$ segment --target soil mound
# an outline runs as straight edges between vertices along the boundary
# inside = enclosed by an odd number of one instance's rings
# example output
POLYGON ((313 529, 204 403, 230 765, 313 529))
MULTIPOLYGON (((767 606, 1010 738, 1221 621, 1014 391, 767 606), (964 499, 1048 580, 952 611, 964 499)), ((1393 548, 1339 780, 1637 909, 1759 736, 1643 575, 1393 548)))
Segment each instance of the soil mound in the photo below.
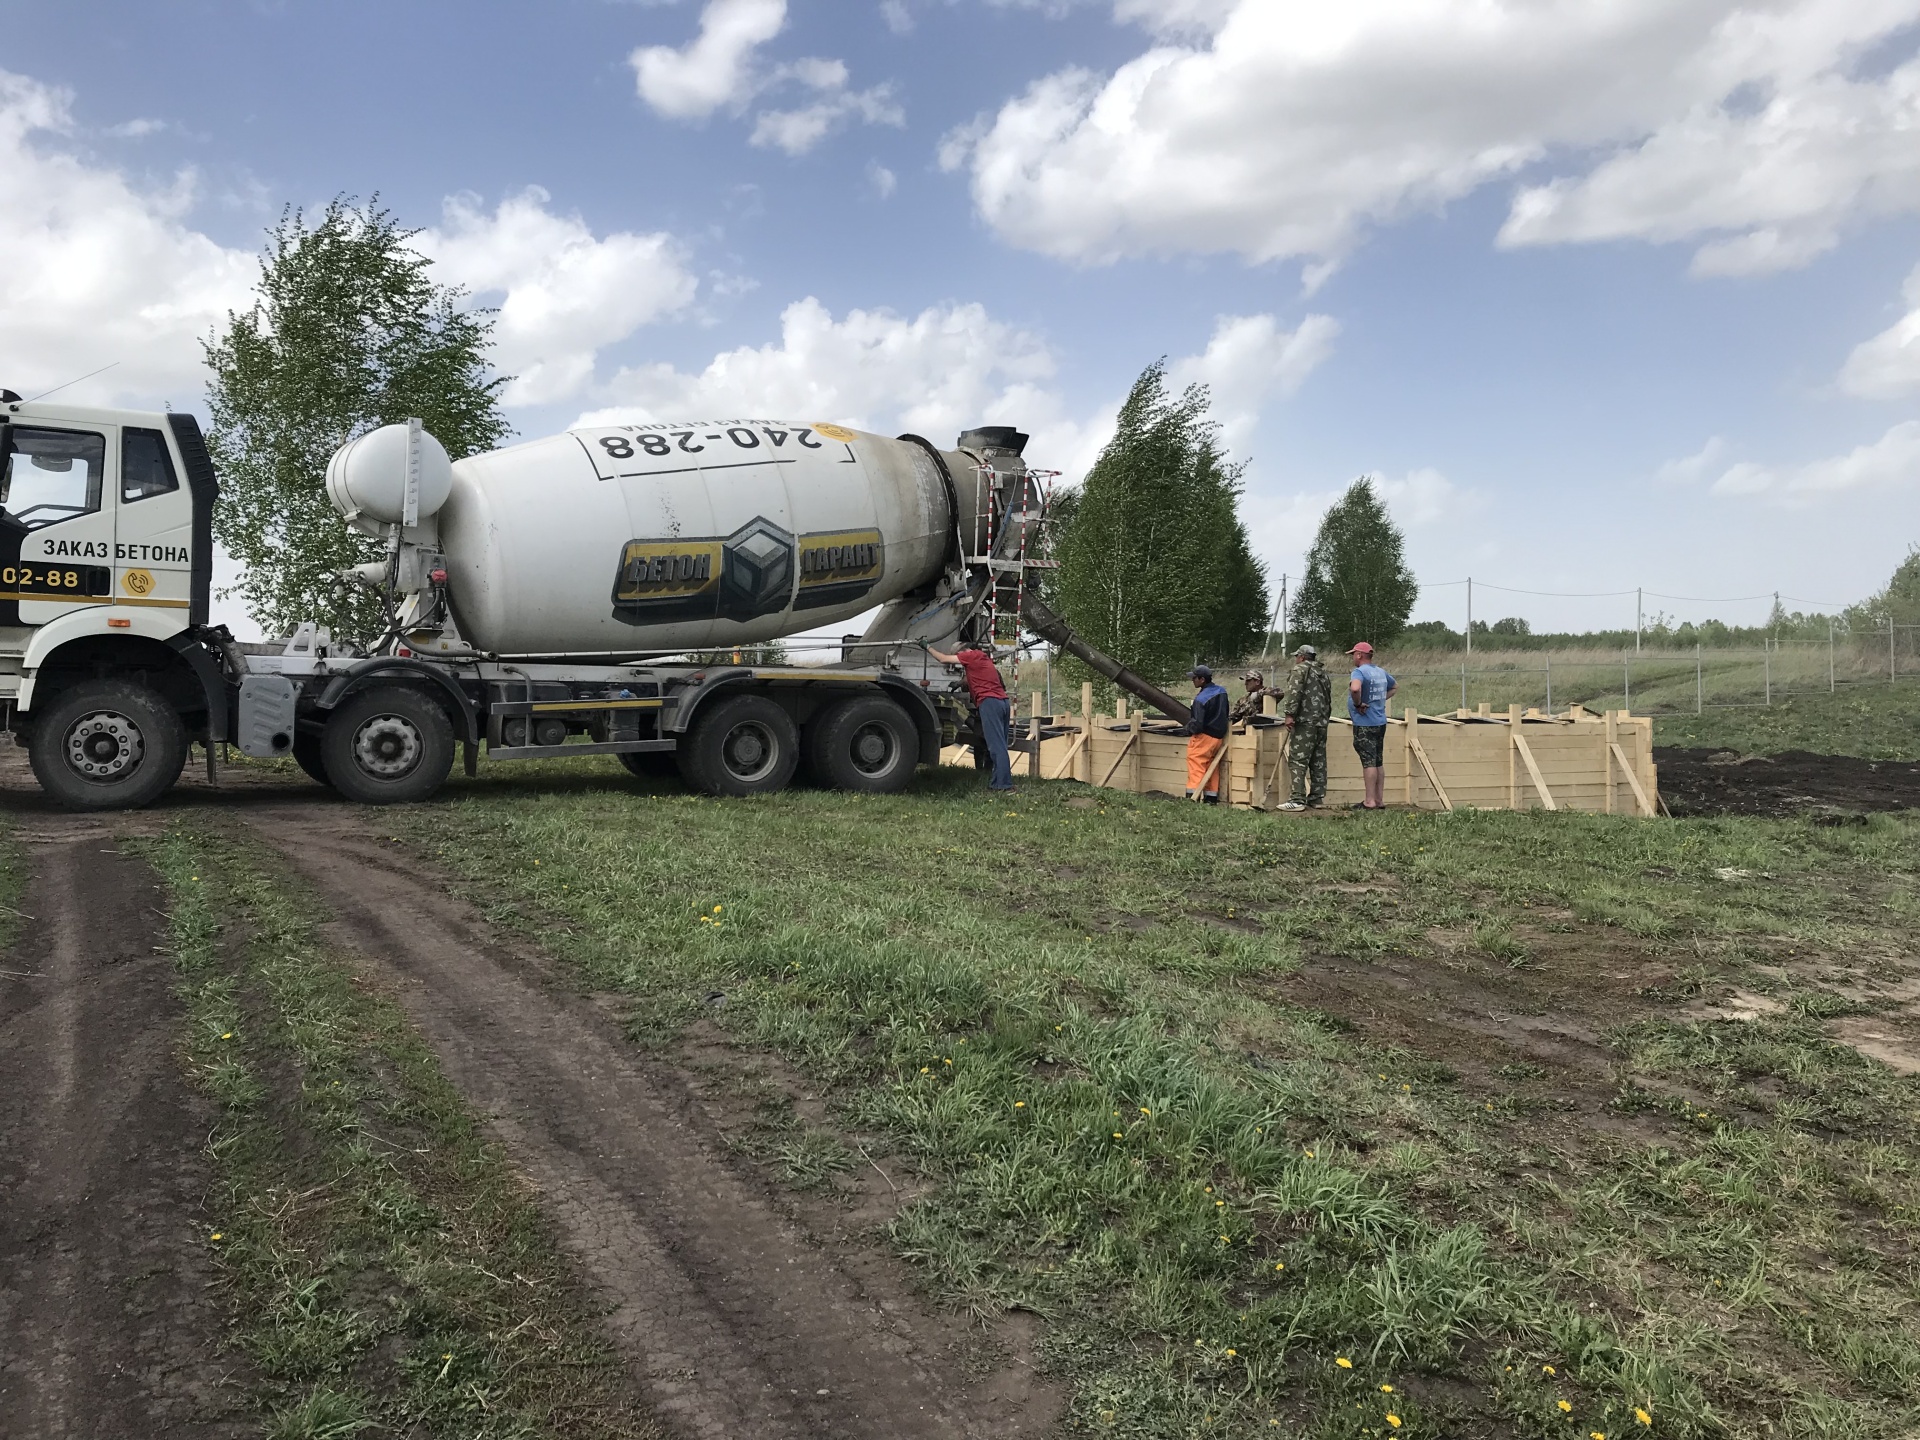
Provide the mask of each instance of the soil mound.
POLYGON ((1791 751, 1769 756, 1745 755, 1735 750, 1655 747, 1661 794, 1674 816, 1731 814, 1782 817, 1810 814, 1832 817, 1836 822, 1871 812, 1920 808, 1920 762, 1883 761, 1791 751))

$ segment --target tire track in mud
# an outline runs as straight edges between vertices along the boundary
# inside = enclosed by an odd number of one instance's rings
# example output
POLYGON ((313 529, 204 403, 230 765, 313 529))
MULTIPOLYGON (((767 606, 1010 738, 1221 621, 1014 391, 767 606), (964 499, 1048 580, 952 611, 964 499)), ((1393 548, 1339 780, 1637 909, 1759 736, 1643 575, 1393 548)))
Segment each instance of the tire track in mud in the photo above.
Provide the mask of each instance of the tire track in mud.
POLYGON ((313 886, 336 915, 331 937, 395 979, 398 1000, 432 1045, 449 1080, 490 1123, 608 1308, 601 1323, 667 1424, 686 1437, 846 1440, 887 1437, 1022 1437, 1050 1432, 1059 1397, 1022 1364, 979 1374, 977 1333, 915 1305, 903 1284, 875 1284, 875 1267, 809 1230, 730 1164, 703 1131, 688 1091, 665 1067, 641 1058, 593 1003, 550 982, 545 961, 502 943, 470 906, 395 865, 395 855, 366 834, 363 814, 333 804, 250 807, 246 822, 313 886))
POLYGON ((205 1247, 204 1201, 211 1174, 203 1149, 212 1117, 190 1089, 175 1052, 180 1026, 157 878, 147 866, 112 850, 113 834, 96 818, 39 815, 18 829, 33 865, 20 941, 0 965, 0 1075, 0 1416, 0 1434, 10 1437, 135 1436, 203 1440, 258 1433, 223 1371, 224 1315, 207 1293, 217 1276, 205 1247))

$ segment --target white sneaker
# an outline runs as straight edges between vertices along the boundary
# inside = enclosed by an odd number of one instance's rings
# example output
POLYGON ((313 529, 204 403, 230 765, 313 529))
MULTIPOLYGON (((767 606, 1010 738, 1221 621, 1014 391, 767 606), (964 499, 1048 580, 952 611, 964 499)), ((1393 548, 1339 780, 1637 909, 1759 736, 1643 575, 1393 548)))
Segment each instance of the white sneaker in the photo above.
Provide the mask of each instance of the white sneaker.
POLYGON ((1306 810, 1308 808, 1304 803, 1290 800, 1277 807, 1279 810, 1285 812, 1297 812, 1306 810))

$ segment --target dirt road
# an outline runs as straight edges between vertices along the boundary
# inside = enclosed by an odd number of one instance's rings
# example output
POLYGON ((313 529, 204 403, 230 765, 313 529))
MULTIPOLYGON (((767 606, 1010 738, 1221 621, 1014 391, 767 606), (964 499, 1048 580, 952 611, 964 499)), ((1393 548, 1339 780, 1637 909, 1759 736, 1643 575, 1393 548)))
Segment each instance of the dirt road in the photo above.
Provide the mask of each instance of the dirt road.
POLYGON ((203 1149, 212 1116, 188 1086, 174 1049, 180 1034, 157 877, 143 864, 116 853, 109 822, 38 814, 14 831, 33 867, 18 941, 0 963, 0 1302, 0 1435, 25 1440, 131 1436, 205 1439, 254 1434, 221 1354, 222 1315, 207 1289, 215 1280, 202 1205, 211 1177, 203 1149))
POLYGON ((433 1046, 449 1079, 492 1124, 609 1305, 603 1326, 632 1365, 662 1420, 689 1437, 1012 1437, 1046 1432, 1058 1399, 1017 1362, 978 1375, 978 1337, 916 1304, 893 1269, 852 1237, 820 1233, 723 1155, 684 1076, 640 1058, 593 1002, 567 991, 544 958, 504 944, 483 920, 368 834, 366 812, 326 802, 249 804, 245 823, 315 887, 337 917, 330 938, 393 981, 400 1001, 433 1046))

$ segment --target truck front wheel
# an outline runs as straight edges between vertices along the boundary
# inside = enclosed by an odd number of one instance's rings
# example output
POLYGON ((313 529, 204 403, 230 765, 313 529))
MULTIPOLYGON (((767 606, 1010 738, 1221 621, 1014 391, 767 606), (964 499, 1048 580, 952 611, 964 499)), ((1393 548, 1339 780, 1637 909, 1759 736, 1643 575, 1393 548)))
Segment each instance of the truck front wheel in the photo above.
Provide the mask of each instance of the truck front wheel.
POLYGON ((713 795, 746 796, 780 791, 790 783, 798 763, 799 735, 792 719, 779 705, 764 696, 743 694, 721 699, 697 715, 690 732, 675 751, 684 780, 694 788, 713 795))
POLYGON ((818 716, 807 729, 808 765, 816 779, 834 788, 862 793, 889 794, 903 790, 914 776, 918 761, 918 738, 912 721, 899 705, 881 695, 866 694, 849 697, 818 716))
POLYGON ((441 704, 423 692, 404 686, 384 685, 355 694, 333 711, 320 740, 325 771, 334 788, 346 799, 368 804, 410 803, 426 799, 440 787, 451 769, 455 748, 452 726, 441 704))
POLYGON ((153 802, 177 781, 186 757, 189 742, 179 717, 160 695, 149 688, 125 681, 103 680, 79 684, 61 694, 35 723, 29 753, 33 770, 43 790, 63 807, 88 810, 140 808, 153 802))

